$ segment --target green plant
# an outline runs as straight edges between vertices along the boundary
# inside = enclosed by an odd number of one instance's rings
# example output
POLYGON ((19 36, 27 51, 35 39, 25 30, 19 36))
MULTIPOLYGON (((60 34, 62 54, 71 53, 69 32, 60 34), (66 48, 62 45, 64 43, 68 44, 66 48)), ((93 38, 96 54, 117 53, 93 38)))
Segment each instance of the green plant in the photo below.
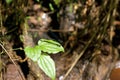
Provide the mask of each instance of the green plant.
POLYGON ((64 48, 57 42, 52 40, 41 39, 38 41, 38 45, 37 45, 33 47, 25 47, 24 51, 25 51, 26 56, 35 62, 37 62, 39 66, 45 73, 47 75, 53 80, 55 80, 56 73, 55 68, 55 64, 53 60, 48 54, 55 54, 62 51, 63 52, 64 52, 64 48))
POLYGON ((6 3, 9 4, 14 0, 6 0, 6 3))

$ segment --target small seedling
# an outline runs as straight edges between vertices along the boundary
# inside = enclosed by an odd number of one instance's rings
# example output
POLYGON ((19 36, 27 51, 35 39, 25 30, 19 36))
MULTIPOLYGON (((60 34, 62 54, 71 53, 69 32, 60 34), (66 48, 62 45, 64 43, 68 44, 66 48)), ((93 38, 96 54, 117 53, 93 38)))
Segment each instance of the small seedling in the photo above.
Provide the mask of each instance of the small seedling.
POLYGON ((39 66, 45 73, 47 75, 53 80, 55 80, 56 72, 55 68, 55 64, 53 60, 49 55, 50 54, 56 54, 60 52, 64 52, 64 48, 57 42, 52 40, 41 39, 38 41, 38 45, 37 45, 33 47, 25 47, 24 51, 25 51, 26 56, 35 62, 37 62, 39 66))

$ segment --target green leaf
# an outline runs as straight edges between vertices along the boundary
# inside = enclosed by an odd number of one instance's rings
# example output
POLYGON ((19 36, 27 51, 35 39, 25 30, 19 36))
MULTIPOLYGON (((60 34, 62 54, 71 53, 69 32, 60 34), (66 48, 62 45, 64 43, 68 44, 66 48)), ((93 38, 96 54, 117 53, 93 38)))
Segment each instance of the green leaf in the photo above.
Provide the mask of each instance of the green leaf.
POLYGON ((55 64, 51 57, 49 55, 45 54, 41 54, 40 59, 39 57, 38 64, 39 66, 45 73, 47 75, 53 80, 55 80, 56 73, 55 70, 55 64))
POLYGON ((49 6, 52 12, 53 10, 54 12, 54 8, 52 4, 50 3, 49 2, 49 6))
POLYGON ((47 54, 46 55, 46 51, 48 53, 53 53, 53 54, 57 53, 61 51, 64 51, 64 49, 58 42, 51 40, 42 39, 38 41, 38 45, 34 47, 26 47, 24 50, 26 54, 27 57, 38 63, 39 66, 46 74, 47 75, 53 80, 55 80, 56 73, 55 70, 55 64, 51 57, 47 54), (43 51, 43 53, 40 52, 43 51))
POLYGON ((6 3, 9 4, 14 0, 6 0, 6 3))
POLYGON ((62 0, 54 0, 55 3, 58 7, 59 5, 61 1, 62 0))
POLYGON ((40 0, 35 0, 38 2, 40 2, 40 0))
POLYGON ((36 47, 26 47, 25 50, 26 56, 34 61, 36 61, 40 58, 41 52, 40 47, 38 46, 34 46, 36 47))
POLYGON ((63 52, 64 52, 64 48, 61 46, 62 45, 57 42, 52 40, 50 40, 42 39, 38 41, 38 44, 41 50, 41 51, 46 52, 50 54, 55 54, 62 51, 63 52))

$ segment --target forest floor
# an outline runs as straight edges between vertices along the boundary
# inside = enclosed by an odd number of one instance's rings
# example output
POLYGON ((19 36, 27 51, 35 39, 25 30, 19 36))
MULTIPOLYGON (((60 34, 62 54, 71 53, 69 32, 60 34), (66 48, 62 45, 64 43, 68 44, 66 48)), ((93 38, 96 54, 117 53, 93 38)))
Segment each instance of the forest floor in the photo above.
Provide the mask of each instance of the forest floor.
MULTIPOLYGON (((116 8, 116 6, 113 8, 112 9, 110 5, 111 1, 108 5, 107 2, 105 5, 109 6, 111 11, 110 10, 106 8, 102 9, 101 6, 104 7, 104 5, 100 4, 99 0, 94 0, 97 1, 93 4, 91 0, 86 0, 86 3, 77 1, 79 2, 72 4, 73 9, 71 13, 71 4, 60 3, 64 5, 63 6, 56 8, 55 4, 53 5, 50 7, 56 10, 50 11, 49 2, 43 1, 42 5, 41 5, 37 2, 33 0, 30 0, 29 5, 29 7, 24 8, 24 12, 26 17, 27 23, 29 27, 27 31, 30 36, 26 36, 27 43, 26 42, 24 42, 22 37, 20 36, 24 35, 24 21, 19 24, 19 22, 18 18, 23 17, 20 13, 20 15, 16 12, 12 13, 9 9, 8 13, 11 13, 5 20, 5 21, 0 20, 2 24, 0 32, 0 49, 1 53, 0 60, 0 80, 40 80, 36 76, 37 73, 32 73, 31 67, 29 63, 32 61, 26 60, 26 56, 24 51, 23 50, 23 49, 26 45, 28 43, 30 45, 36 45, 38 41, 39 40, 44 38, 45 39, 49 39, 54 40, 58 42, 64 47, 65 51, 57 54, 51 54, 51 59, 52 57, 55 62, 56 68, 56 80, 63 80, 64 76, 67 78, 64 80, 113 80, 114 74, 110 72, 114 69, 118 68, 118 71, 119 71, 120 65, 119 59, 120 45, 120 11, 119 13, 120 6, 116 8), (111 13, 111 14, 107 14, 104 16, 103 12, 107 11, 111 13), (116 9, 116 15, 112 14, 114 12, 114 9, 116 9), (15 26, 13 23, 15 19, 15 26), (111 74, 110 78, 107 76, 111 74), (81 11, 78 11, 80 7, 81 11), (106 16, 106 15, 110 15, 111 16, 106 16), (110 22, 113 21, 112 23, 110 22)), ((44 72, 41 72, 42 75, 44 79, 42 80, 52 80, 47 76, 46 76, 44 72)), ((34 70, 35 72, 37 68, 33 66, 33 72, 34 70)), ((116 75, 117 73, 119 77, 120 72, 114 72, 116 75)), ((120 1, 119 0, 117 5, 120 5, 120 1)), ((3 13, 5 13, 4 10, 3 13)), ((115 79, 118 80, 120 79, 115 79)))

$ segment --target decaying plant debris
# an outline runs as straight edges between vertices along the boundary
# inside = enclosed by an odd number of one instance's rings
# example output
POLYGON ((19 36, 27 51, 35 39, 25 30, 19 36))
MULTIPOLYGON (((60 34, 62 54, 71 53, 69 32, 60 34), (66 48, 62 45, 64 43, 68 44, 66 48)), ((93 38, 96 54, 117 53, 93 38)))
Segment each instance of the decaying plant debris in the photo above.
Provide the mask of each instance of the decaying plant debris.
POLYGON ((3 0, 0 3, 0 50, 1 54, 0 61, 0 80, 8 80, 8 78, 14 79, 15 80, 19 79, 13 75, 13 69, 17 73, 15 74, 20 76, 19 80, 50 80, 39 68, 37 64, 28 59, 27 60, 23 50, 27 46, 34 46, 39 39, 44 38, 49 39, 53 39, 59 42, 64 46, 65 52, 55 55, 51 55, 54 59, 56 63, 57 76, 56 80, 108 80, 112 70, 114 67, 117 60, 119 60, 119 52, 120 38, 119 34, 120 28, 120 14, 119 10, 120 0, 79 0, 77 1, 61 0, 57 6, 54 1, 48 0, 49 1, 43 0, 40 2, 33 0, 27 0, 23 1, 19 0, 13 1, 12 3, 8 4, 3 0), (49 3, 53 4, 54 12, 48 7, 49 3), (14 69, 10 66, 16 67, 14 69), (10 75, 11 77, 5 77, 10 75))

